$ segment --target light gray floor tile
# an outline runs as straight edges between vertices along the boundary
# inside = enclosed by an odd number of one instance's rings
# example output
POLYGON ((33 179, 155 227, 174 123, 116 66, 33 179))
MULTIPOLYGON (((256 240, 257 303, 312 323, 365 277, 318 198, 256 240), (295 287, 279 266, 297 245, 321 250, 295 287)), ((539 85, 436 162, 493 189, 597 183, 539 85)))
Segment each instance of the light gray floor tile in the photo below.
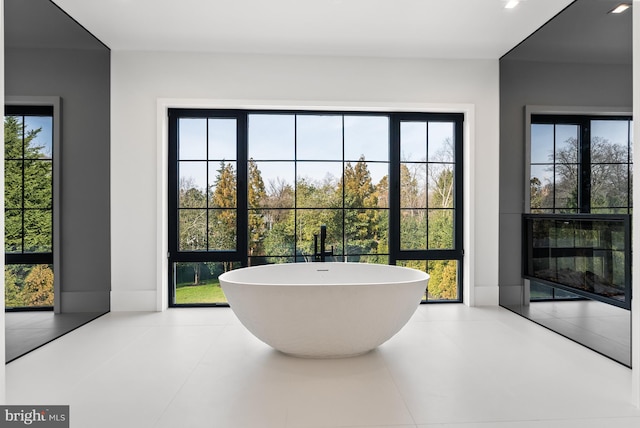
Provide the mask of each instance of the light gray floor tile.
POLYGON ((7 399, 12 404, 70 404, 72 426, 141 428, 195 427, 254 428, 389 428, 590 428, 603 427, 623 428, 640 426, 640 410, 630 404, 631 370, 502 308, 470 308, 463 305, 423 305, 396 336, 369 354, 345 359, 300 359, 279 353, 252 336, 227 308, 171 309, 161 313, 110 313, 7 365, 7 399))

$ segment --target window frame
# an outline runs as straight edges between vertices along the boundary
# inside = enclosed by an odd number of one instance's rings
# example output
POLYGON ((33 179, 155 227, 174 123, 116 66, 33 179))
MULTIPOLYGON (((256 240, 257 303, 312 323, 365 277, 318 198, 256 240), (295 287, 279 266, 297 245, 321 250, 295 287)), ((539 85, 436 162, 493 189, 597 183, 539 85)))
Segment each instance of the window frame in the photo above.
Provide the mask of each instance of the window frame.
MULTIPOLYGON (((602 120, 627 122, 632 121, 632 117, 623 115, 609 116, 587 115, 564 115, 536 114, 531 116, 531 126, 538 124, 555 125, 574 125, 578 127, 579 133, 577 160, 578 170, 578 194, 577 209, 579 213, 591 213, 592 208, 591 175, 593 165, 599 165, 592 162, 591 154, 592 140, 591 138, 592 122, 602 120)), ((629 151, 629 144, 627 144, 627 163, 628 177, 630 177, 630 167, 633 163, 629 151)), ((627 201, 632 201, 631 194, 631 185, 628 181, 627 188, 627 201)), ((616 209, 626 209, 628 214, 633 205, 627 204, 627 207, 608 207, 616 209)), ((555 200, 553 210, 556 211, 555 200)), ((528 166, 531 167, 531 161, 528 166)))
POLYGON ((48 264, 53 266, 54 278, 54 306, 5 308, 5 312, 12 312, 52 310, 56 313, 61 313, 60 295, 61 291, 61 274, 60 270, 61 252, 61 242, 60 238, 61 224, 61 194, 60 190, 61 174, 61 120, 61 97, 13 96, 6 96, 5 101, 5 111, 4 116, 46 116, 51 115, 52 119, 52 205, 51 209, 52 217, 52 252, 26 253, 5 253, 5 265, 14 264, 48 264))
MULTIPOLYGON (((167 108, 168 121, 168 267, 169 307, 209 306, 229 306, 225 304, 175 304, 174 264, 178 262, 236 262, 243 266, 248 266, 248 218, 250 210, 248 206, 248 117, 252 114, 314 115, 371 116, 384 116, 389 118, 389 155, 388 159, 389 171, 389 243, 388 264, 394 265, 399 262, 414 260, 455 260, 457 264, 457 299, 447 300, 427 300, 422 303, 446 302, 459 303, 463 301, 463 249, 464 235, 463 224, 464 204, 463 179, 464 171, 463 167, 464 113, 353 111, 315 110, 288 110, 189 108, 167 108), (217 117, 236 118, 237 130, 237 208, 238 212, 236 228, 237 246, 235 251, 178 251, 178 161, 178 140, 179 136, 178 123, 180 118, 219 118, 217 117), (454 166, 453 249, 436 249, 402 250, 400 246, 400 121, 452 122, 454 126, 454 166)), ((293 161, 297 164, 301 160, 295 157, 293 161)), ((343 155, 342 163, 349 162, 343 155)), ((343 205, 342 210, 348 209, 343 205)))
MULTIPOLYGON (((596 120, 626 120, 633 121, 632 113, 624 109, 613 109, 603 110, 596 108, 564 108, 540 106, 525 106, 525 163, 524 167, 525 179, 524 185, 525 189, 524 208, 524 213, 531 213, 531 189, 530 185, 531 169, 531 148, 532 142, 531 129, 533 124, 568 124, 580 126, 580 137, 578 157, 577 161, 579 166, 579 175, 577 213, 591 213, 591 155, 590 151, 591 141, 590 122, 596 120)), ((631 212, 633 204, 632 200, 631 183, 629 182, 627 189, 628 201, 632 201, 627 208, 627 213, 631 212)), ((633 159, 629 156, 627 165, 633 166, 633 159)))

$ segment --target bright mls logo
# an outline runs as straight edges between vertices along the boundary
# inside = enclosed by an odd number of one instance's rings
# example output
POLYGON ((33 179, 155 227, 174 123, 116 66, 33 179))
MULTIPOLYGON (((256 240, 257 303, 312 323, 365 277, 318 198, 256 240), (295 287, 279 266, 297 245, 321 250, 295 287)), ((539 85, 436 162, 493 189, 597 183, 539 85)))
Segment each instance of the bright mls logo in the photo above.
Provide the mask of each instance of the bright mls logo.
POLYGON ((69 428, 69 406, 0 406, 0 428, 11 427, 38 427, 47 428, 51 427, 60 428, 69 428))

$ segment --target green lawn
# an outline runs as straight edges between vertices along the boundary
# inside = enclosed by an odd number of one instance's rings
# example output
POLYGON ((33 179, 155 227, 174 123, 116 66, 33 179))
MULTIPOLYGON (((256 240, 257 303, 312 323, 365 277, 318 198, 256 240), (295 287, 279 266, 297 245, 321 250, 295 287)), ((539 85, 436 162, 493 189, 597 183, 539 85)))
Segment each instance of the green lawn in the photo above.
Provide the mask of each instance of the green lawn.
POLYGON ((181 304, 208 303, 228 303, 217 280, 208 280, 196 286, 189 284, 178 284, 176 289, 175 304, 181 304))

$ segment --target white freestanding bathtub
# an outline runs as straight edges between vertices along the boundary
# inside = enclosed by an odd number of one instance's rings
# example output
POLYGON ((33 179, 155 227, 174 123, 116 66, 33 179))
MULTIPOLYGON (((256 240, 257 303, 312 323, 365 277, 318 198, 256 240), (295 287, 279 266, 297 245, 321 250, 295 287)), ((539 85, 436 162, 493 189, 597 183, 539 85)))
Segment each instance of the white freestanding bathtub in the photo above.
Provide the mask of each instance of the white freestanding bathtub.
POLYGON ((326 358, 355 356, 372 350, 392 337, 405 325, 417 308, 426 289, 429 277, 425 272, 397 266, 356 263, 292 263, 251 267, 234 270, 220 275, 220 283, 232 309, 243 325, 259 339, 281 352, 302 357, 326 358))

